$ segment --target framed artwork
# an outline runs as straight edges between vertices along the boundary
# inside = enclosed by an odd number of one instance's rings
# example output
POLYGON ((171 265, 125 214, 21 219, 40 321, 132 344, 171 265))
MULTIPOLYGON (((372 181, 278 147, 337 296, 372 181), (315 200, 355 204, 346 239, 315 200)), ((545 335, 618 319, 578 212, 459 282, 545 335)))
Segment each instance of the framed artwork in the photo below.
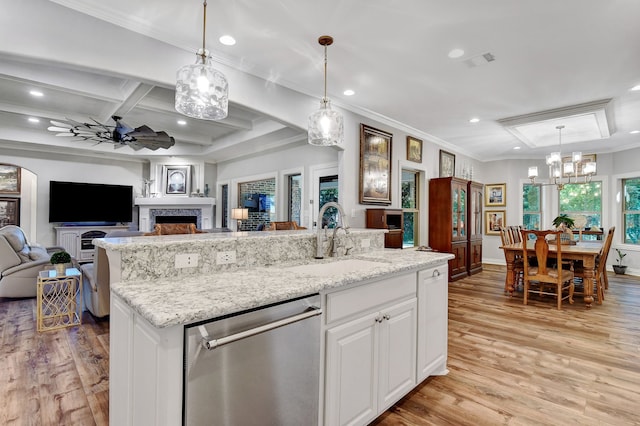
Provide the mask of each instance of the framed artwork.
POLYGON ((455 170, 455 155, 446 151, 440 150, 439 155, 439 177, 450 177, 454 176, 455 170))
MULTIPOLYGON (((589 162, 596 162, 596 154, 587 154, 582 156, 581 162, 577 163, 577 175, 579 177, 585 176, 583 169, 585 165, 589 162)), ((561 169, 563 177, 570 177, 576 176, 576 173, 566 174, 564 171, 564 164, 571 163, 572 157, 568 156, 566 157, 562 157, 562 167, 561 169)))
POLYGON ((21 168, 17 166, 2 164, 0 164, 0 194, 13 194, 20 195, 20 178, 21 168))
POLYGON ((494 211, 485 211, 485 222, 486 226, 485 233, 487 235, 500 235, 500 229, 505 223, 505 210, 496 210, 494 211))
POLYGON ((506 206, 506 183, 501 183, 499 184, 489 184, 485 185, 485 206, 489 207, 502 206, 506 206))
POLYGON ((391 168, 392 134, 361 124, 360 129, 360 181, 359 198, 361 204, 382 204, 387 205, 391 204, 391 168))
POLYGON ((182 165, 180 166, 164 166, 163 174, 165 183, 164 188, 164 194, 168 196, 188 196, 190 192, 191 166, 189 165, 182 165))
POLYGON ((0 198, 0 228, 7 225, 14 225, 19 226, 20 211, 19 204, 20 200, 17 198, 0 198))
POLYGON ((423 141, 413 137, 407 135, 407 160, 419 163, 423 162, 422 161, 423 141))

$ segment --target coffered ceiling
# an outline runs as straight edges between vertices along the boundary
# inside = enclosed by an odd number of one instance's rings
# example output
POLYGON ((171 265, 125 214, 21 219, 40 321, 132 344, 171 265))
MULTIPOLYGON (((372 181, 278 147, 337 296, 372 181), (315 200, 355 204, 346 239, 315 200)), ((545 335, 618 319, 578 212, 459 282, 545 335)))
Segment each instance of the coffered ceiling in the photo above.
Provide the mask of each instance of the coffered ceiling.
MULTIPOLYGON (((522 143, 500 120, 608 99, 609 137, 580 140, 567 149, 595 153, 613 152, 640 146, 640 116, 640 91, 629 90, 640 83, 640 2, 625 0, 448 1, 426 0, 328 0, 321 2, 306 0, 208 0, 207 45, 220 65, 262 78, 266 87, 275 84, 318 98, 322 95, 322 49, 317 43, 318 35, 331 34, 336 41, 329 48, 329 95, 334 104, 394 126, 451 150, 483 161, 504 158, 540 158, 550 150, 549 143, 522 143), (236 38, 236 46, 224 46, 216 40, 225 33, 236 38), (461 57, 452 59, 448 55, 453 48, 465 50, 461 57), (345 89, 356 91, 352 97, 343 95, 345 89)), ((0 147, 65 151, 79 154, 148 157, 155 155, 196 155, 215 162, 306 143, 305 122, 289 122, 234 99, 234 86, 230 88, 231 104, 229 118, 216 122, 187 119, 173 110, 173 87, 167 81, 151 81, 135 71, 145 63, 124 62, 120 72, 103 71, 93 57, 119 62, 118 52, 128 53, 142 45, 141 38, 155 39, 153 51, 140 50, 138 55, 160 58, 170 49, 193 53, 202 43, 202 5, 201 1, 149 0, 34 0, 27 2, 4 2, 0 25, 0 147), (57 137, 46 130, 51 119, 97 120, 109 124, 111 115, 121 115, 133 128, 145 124, 157 131, 164 130, 176 139, 176 146, 165 152, 139 151, 57 137), (56 47, 54 52, 35 42, 44 33, 56 47), (46 95, 37 99, 28 94, 36 88, 46 95), (41 118, 41 123, 28 122, 29 117, 41 118), (185 118, 186 126, 176 123, 185 118)), ((572 133, 583 131, 567 123, 566 140, 569 145, 572 133)))

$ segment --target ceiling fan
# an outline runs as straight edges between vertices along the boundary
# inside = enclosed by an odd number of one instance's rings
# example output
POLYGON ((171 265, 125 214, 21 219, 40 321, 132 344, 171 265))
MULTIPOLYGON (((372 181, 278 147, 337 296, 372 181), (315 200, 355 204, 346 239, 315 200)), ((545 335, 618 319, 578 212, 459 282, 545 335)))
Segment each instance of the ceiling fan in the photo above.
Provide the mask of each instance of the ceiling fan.
POLYGON ((62 136, 77 137, 85 141, 108 142, 113 143, 115 149, 125 146, 129 146, 136 151, 145 148, 152 150, 156 150, 160 148, 167 149, 175 144, 175 139, 163 131, 157 133, 145 125, 136 128, 132 128, 122 121, 122 118, 114 115, 112 118, 115 122, 115 126, 103 124, 92 118, 93 123, 83 123, 68 118, 64 121, 50 120, 52 126, 48 127, 48 131, 58 132, 55 136, 62 136))

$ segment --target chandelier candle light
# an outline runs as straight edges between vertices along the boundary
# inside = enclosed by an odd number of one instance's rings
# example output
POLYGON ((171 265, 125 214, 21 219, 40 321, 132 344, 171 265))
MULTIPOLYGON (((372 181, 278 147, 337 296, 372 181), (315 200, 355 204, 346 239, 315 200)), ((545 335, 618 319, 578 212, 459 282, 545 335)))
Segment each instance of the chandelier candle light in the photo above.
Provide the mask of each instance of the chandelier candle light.
POLYGON ((559 151, 553 152, 546 156, 546 163, 549 168, 549 175, 553 182, 546 184, 535 183, 535 180, 538 176, 538 167, 534 166, 528 167, 528 176, 532 184, 543 185, 556 185, 558 190, 562 190, 565 184, 571 183, 572 174, 575 178, 575 184, 578 180, 579 167, 582 165, 581 175, 585 175, 585 182, 590 182, 591 178, 596 172, 596 163, 591 161, 583 163, 582 152, 572 152, 571 161, 563 164, 562 159, 562 130, 566 126, 560 125, 556 127, 559 133, 559 151), (569 179, 565 182, 561 181, 563 176, 567 176, 569 179))
POLYGON ((324 35, 319 37, 318 43, 324 47, 324 95, 320 103, 320 109, 314 113, 309 117, 308 134, 308 143, 312 145, 321 146, 333 146, 342 144, 344 133, 343 117, 340 113, 331 109, 330 101, 327 97, 327 47, 333 43, 333 37, 324 35))
POLYGON ((197 51, 197 59, 195 64, 186 65, 178 69, 175 98, 175 110, 189 117, 208 120, 220 120, 226 118, 228 113, 228 83, 224 75, 212 67, 209 52, 205 47, 206 19, 206 8, 207 4, 206 0, 203 2, 204 10, 202 44, 202 48, 197 51))

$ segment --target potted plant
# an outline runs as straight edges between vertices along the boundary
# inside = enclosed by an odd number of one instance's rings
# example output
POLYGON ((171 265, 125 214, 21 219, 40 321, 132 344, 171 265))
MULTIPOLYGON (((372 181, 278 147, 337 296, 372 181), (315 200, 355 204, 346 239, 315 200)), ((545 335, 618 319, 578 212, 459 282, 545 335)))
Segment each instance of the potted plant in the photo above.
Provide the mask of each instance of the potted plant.
POLYGON ((627 265, 622 265, 622 261, 623 259, 627 254, 622 252, 621 250, 616 248, 615 250, 616 250, 618 257, 618 265, 614 264, 613 267, 615 273, 617 274, 624 275, 626 272, 627 265))
POLYGON ((573 228, 575 223, 574 219, 570 217, 566 214, 561 214, 555 218, 552 223, 557 229, 563 225, 568 229, 569 229, 573 228))
POLYGON ((64 274, 66 271, 66 264, 71 262, 71 257, 69 253, 65 251, 59 251, 52 254, 50 258, 50 263, 54 265, 57 273, 60 275, 64 274))

